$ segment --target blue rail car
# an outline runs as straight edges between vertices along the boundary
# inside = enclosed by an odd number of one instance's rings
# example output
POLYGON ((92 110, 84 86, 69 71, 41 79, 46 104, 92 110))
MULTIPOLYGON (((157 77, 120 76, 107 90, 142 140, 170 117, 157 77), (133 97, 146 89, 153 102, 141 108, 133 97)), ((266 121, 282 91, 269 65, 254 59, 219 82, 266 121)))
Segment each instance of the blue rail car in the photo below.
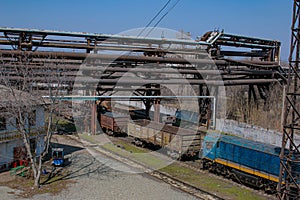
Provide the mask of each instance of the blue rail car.
MULTIPOLYGON (((279 180, 278 178, 280 166, 280 160, 279 156, 281 148, 276 146, 253 141, 246 139, 233 136, 215 133, 210 133, 205 136, 200 154, 202 160, 203 168, 211 171, 234 179, 238 179, 239 181, 259 188, 263 188, 268 191, 274 191, 279 180)), ((294 173, 300 172, 299 166, 295 161, 294 166, 294 173)))

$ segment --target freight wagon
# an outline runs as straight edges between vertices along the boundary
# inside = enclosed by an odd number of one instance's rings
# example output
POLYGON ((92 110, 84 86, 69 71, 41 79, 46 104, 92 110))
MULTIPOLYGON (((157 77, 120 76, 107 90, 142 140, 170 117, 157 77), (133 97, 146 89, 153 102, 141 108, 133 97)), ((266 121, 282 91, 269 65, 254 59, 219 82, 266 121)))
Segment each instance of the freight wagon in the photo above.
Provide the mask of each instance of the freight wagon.
POLYGON ((122 114, 118 113, 107 112, 105 113, 101 113, 100 116, 100 125, 103 131, 109 135, 115 135, 113 136, 120 135, 126 135, 127 127, 128 120, 129 120, 127 115, 122 114))
POLYGON ((186 156, 189 157, 197 155, 199 153, 201 146, 201 139, 205 133, 204 131, 198 131, 180 128, 160 123, 147 120, 137 120, 128 123, 128 136, 133 137, 136 145, 152 145, 162 147, 167 150, 167 152, 170 156, 175 157, 180 159, 186 156))
MULTIPOLYGON (((238 137, 214 133, 210 133, 205 136, 202 146, 200 156, 202 159, 202 167, 212 172, 223 175, 227 177, 235 179, 248 185, 274 192, 276 189, 277 184, 279 180, 278 178, 280 166, 280 160, 279 156, 281 148, 276 146, 253 141, 238 137)), ((300 174, 300 164, 296 162, 293 164, 294 172, 300 174)))
MULTIPOLYGON (((126 135, 128 121, 132 120, 147 119, 149 118, 145 115, 145 110, 130 110, 129 115, 127 114, 116 112, 111 112, 107 111, 103 113, 99 112, 99 119, 100 125, 103 131, 109 135, 113 135, 114 136, 122 134, 122 135, 126 135)), ((167 120, 163 120, 165 124, 166 123, 170 122, 166 119, 167 120)), ((174 120, 171 116, 170 119, 174 120)))

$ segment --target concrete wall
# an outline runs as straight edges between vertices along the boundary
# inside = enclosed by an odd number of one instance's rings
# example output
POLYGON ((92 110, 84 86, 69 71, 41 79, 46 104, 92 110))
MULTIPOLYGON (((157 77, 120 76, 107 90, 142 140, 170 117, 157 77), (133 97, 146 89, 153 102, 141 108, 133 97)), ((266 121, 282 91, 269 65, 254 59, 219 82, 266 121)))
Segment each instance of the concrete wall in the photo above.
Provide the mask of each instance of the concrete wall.
MULTIPOLYGON (((40 106, 36 108, 36 126, 34 127, 41 127, 45 126, 45 115, 44 108, 41 106, 40 106)), ((6 130, 4 130, 0 131, 0 134, 3 133, 9 132, 17 130, 16 125, 16 118, 12 117, 6 119, 6 130)), ((26 123, 28 124, 28 119, 26 123)))
MULTIPOLYGON (((15 147, 20 147, 24 146, 22 139, 17 139, 19 140, 13 140, 6 142, 0 143, 0 165, 12 162, 14 158, 14 156, 13 151, 15 147)), ((43 137, 38 137, 36 143, 37 141, 36 148, 36 155, 40 155, 44 148, 44 146, 43 137)))
POLYGON ((37 121, 36 125, 37 127, 41 127, 45 126, 45 115, 44 108, 40 106, 41 107, 37 107, 36 110, 36 123, 37 121))
POLYGON ((36 155, 40 155, 44 149, 45 145, 44 147, 44 137, 42 136, 38 136, 37 140, 36 143, 37 141, 36 146, 36 155))
MULTIPOLYGON (((242 123, 232 120, 217 119, 217 124, 216 129, 219 131, 235 135, 249 139, 256 141, 270 144, 278 146, 281 146, 282 138, 282 133, 274 130, 266 129, 244 123, 242 123)), ((296 144, 300 144, 300 136, 296 134, 295 138, 295 142, 296 144)))
POLYGON ((0 165, 8 163, 13 161, 14 156, 13 154, 13 150, 14 148, 19 146, 23 146, 23 144, 22 140, 12 140, 14 141, 5 142, 0 144, 0 165))

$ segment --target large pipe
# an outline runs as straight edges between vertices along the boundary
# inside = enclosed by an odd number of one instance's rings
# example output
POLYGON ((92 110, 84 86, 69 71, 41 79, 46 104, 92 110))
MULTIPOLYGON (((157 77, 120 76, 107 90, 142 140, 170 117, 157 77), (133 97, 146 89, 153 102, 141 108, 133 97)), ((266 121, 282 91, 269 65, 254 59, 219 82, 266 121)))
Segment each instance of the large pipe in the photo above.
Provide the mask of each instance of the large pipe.
POLYGON ((123 61, 131 62, 152 63, 159 63, 182 64, 207 64, 226 65, 226 61, 222 60, 218 60, 200 59, 191 59, 164 57, 158 57, 138 56, 118 55, 96 54, 92 54, 72 52, 40 52, 42 51, 34 52, 27 52, 15 50, 0 50, 0 56, 23 56, 43 58, 50 59, 65 59, 84 60, 88 60, 92 61, 96 59, 100 61, 120 62, 123 61))
POLYGON ((0 32, 9 33, 26 33, 34 35, 39 35, 43 36, 47 35, 58 36, 77 37, 82 38, 87 38, 94 39, 98 41, 103 41, 107 40, 114 41, 133 42, 142 43, 147 43, 168 44, 172 44, 191 45, 195 46, 196 45, 209 45, 208 43, 201 41, 197 42, 192 40, 174 39, 160 38, 156 38, 146 37, 148 38, 133 36, 125 36, 119 35, 101 34, 92 33, 80 32, 74 32, 60 31, 44 30, 32 29, 12 28, 0 27, 0 32))
POLYGON ((263 61, 238 61, 230 59, 219 60, 199 59, 190 59, 167 57, 156 57, 140 56, 118 55, 96 54, 92 54, 72 52, 27 52, 15 50, 0 50, 0 56, 4 57, 21 56, 35 57, 39 58, 50 59, 65 59, 84 60, 88 60, 92 61, 99 58, 99 61, 120 62, 130 62, 153 63, 158 63, 181 64, 200 64, 207 65, 205 64, 225 65, 229 65, 231 62, 236 64, 243 65, 257 65, 257 67, 267 67, 278 68, 279 66, 277 62, 263 61))
MULTIPOLYGON (((175 53, 181 54, 196 55, 200 55, 207 56, 207 52, 205 50, 193 49, 166 49, 168 50, 153 48, 147 48, 148 44, 146 44, 143 46, 133 46, 135 45, 129 46, 121 46, 109 44, 110 45, 106 44, 105 45, 101 43, 96 45, 89 45, 85 43, 87 42, 81 43, 80 43, 73 41, 69 41, 47 42, 47 40, 42 42, 38 41, 32 41, 32 43, 24 43, 20 45, 23 47, 33 47, 31 46, 37 47, 58 48, 75 49, 96 50, 98 51, 103 50, 123 51, 138 52, 159 52, 177 54, 175 53)), ((17 41, 0 40, 0 45, 19 45, 19 42, 17 41)))
MULTIPOLYGON (((153 73, 176 74, 190 74, 213 75, 226 75, 233 76, 238 75, 273 76, 284 78, 278 71, 268 70, 257 70, 246 68, 240 68, 231 67, 227 69, 221 69, 211 70, 198 68, 190 69, 192 68, 173 66, 163 66, 159 65, 160 68, 152 68, 152 66, 148 66, 145 69, 143 65, 135 67, 118 67, 118 65, 115 67, 112 65, 95 66, 88 66, 77 64, 69 65, 71 64, 61 64, 49 63, 44 66, 41 64, 31 64, 24 66, 24 70, 31 70, 32 73, 37 74, 49 74, 49 73, 65 75, 72 75, 76 76, 79 70, 83 72, 88 74, 93 73, 97 73, 93 76, 99 75, 99 77, 102 73, 111 72, 121 72, 125 73, 129 72, 134 73, 146 73, 148 74, 153 73)), ((13 75, 18 73, 14 71, 22 65, 21 61, 20 63, 11 63, 1 65, 3 73, 13 75)), ((155 64, 153 67, 157 67, 155 64)))
MULTIPOLYGON (((121 70, 115 69, 117 70, 108 70, 104 72, 103 70, 95 71, 95 73, 88 75, 91 77, 98 78, 96 77, 108 76, 107 72, 137 73, 145 73, 145 75, 166 74, 173 74, 177 75, 182 74, 198 74, 203 76, 206 75, 220 75, 224 76, 226 75, 230 77, 233 76, 247 75, 248 76, 277 76, 281 75, 277 72, 271 72, 273 71, 265 72, 256 71, 250 72, 244 71, 230 72, 215 70, 177 70, 148 70, 147 72, 147 69, 143 70, 121 70)), ((79 76, 82 74, 77 71, 69 71, 57 72, 53 70, 54 71, 46 71, 42 69, 38 70, 30 70, 30 73, 39 76, 49 77, 50 76, 58 76, 63 78, 63 76, 79 76)), ((24 73, 12 70, 1 70, 2 75, 7 76, 12 76, 25 74, 25 71, 24 73)), ((121 77, 123 75, 114 75, 117 77, 121 77)), ((89 71, 83 71, 83 75, 84 74, 89 71)))
POLYGON ((142 79, 140 78, 136 80, 133 78, 109 79, 95 79, 87 77, 76 77, 76 82, 74 77, 64 77, 59 80, 55 77, 47 77, 45 80, 45 77, 27 77, 11 76, 7 76, 6 79, 14 81, 28 81, 32 82, 32 81, 44 83, 58 83, 56 82, 65 83, 74 83, 92 85, 97 85, 95 84, 104 85, 130 86, 140 86, 148 84, 176 84, 174 85, 183 84, 200 85, 202 84, 219 86, 226 85, 224 86, 237 85, 247 85, 252 84, 256 85, 261 84, 267 84, 277 82, 279 81, 276 79, 250 79, 228 80, 216 80, 182 79, 171 79, 161 80, 155 79, 151 80, 147 79, 142 79))

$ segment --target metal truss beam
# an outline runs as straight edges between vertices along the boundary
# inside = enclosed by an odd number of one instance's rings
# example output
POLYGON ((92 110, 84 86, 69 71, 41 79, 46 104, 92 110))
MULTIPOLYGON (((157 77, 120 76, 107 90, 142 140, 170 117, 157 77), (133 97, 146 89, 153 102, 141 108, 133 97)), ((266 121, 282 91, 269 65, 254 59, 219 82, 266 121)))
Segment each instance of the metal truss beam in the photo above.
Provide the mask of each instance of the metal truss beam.
POLYGON ((291 33, 292 31, 289 61, 289 71, 286 89, 285 103, 284 114, 283 129, 282 146, 280 156, 280 168, 279 181, 277 189, 279 199, 300 199, 300 186, 299 188, 300 178, 299 170, 300 162, 300 155, 299 146, 294 143, 294 137, 296 134, 300 134, 299 126, 300 122, 299 93, 300 91, 299 86, 300 77, 299 73, 299 69, 300 37, 300 0, 294 0, 291 33))

